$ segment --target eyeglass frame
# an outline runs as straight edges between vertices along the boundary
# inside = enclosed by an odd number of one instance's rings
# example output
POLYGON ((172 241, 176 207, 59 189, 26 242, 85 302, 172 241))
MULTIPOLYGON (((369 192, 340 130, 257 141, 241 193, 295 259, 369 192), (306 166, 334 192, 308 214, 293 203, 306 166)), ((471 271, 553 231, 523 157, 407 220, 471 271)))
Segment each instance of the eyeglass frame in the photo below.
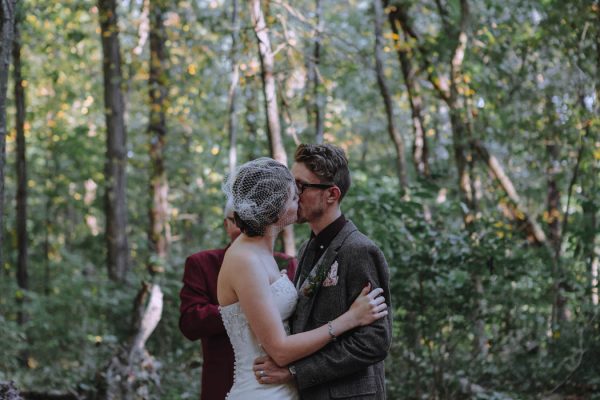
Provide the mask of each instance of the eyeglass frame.
POLYGON ((333 183, 307 183, 296 180, 296 182, 295 180, 298 195, 302 194, 306 188, 316 188, 321 190, 325 190, 337 186, 333 183))

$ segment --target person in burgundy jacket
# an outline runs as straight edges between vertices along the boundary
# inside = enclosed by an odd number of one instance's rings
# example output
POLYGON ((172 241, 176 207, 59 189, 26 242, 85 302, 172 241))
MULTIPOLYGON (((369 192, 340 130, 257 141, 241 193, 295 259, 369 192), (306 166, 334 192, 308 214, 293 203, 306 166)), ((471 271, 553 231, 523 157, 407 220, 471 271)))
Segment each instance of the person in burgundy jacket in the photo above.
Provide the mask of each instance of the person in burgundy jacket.
MULTIPOLYGON (((193 341, 201 339, 203 359, 201 390, 200 400, 223 400, 233 384, 233 372, 234 354, 220 315, 217 298, 217 277, 227 248, 202 251, 187 257, 183 278, 183 286, 180 292, 180 311, 179 328, 185 337, 193 341)), ((234 223, 233 212, 230 206, 226 206, 225 212, 224 226, 231 243, 240 235, 240 230, 234 223)), ((281 269, 286 269, 288 277, 293 280, 297 265, 296 259, 281 253, 275 253, 275 257, 281 269)))

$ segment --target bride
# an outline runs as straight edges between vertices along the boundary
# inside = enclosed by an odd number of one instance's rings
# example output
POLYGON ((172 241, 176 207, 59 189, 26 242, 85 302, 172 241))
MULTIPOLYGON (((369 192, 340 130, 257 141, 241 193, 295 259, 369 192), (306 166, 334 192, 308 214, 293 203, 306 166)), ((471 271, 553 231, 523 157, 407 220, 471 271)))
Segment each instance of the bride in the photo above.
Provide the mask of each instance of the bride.
POLYGON ((379 295, 384 291, 379 288, 370 291, 370 286, 365 287, 349 309, 337 318, 316 329, 289 336, 288 318, 293 314, 298 297, 295 287, 285 274, 281 273, 273 257, 274 242, 280 231, 287 225, 294 223, 297 217, 298 196, 294 178, 286 166, 269 158, 260 158, 242 165, 228 177, 222 188, 233 206, 235 222, 243 233, 233 243, 226 253, 218 278, 217 291, 221 314, 235 354, 234 383, 226 399, 233 400, 243 399, 282 400, 298 399, 298 392, 292 383, 275 385, 262 385, 258 383, 252 369, 254 359, 267 354, 279 365, 283 366, 314 353, 346 331, 369 324, 387 315, 385 300, 379 295))

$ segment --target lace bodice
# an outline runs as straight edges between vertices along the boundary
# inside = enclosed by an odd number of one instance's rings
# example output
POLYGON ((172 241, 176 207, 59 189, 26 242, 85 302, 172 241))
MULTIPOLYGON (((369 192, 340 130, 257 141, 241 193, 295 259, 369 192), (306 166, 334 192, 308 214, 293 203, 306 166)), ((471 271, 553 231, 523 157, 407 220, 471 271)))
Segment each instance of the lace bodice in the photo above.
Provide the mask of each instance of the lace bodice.
MULTIPOLYGON (((234 384, 227 398, 228 400, 241 399, 259 399, 263 400, 278 399, 297 399, 296 389, 291 385, 262 385, 257 382, 252 369, 253 363, 256 358, 266 354, 250 328, 247 320, 238 302, 230 305, 219 307, 223 321, 235 354, 234 377, 234 384)), ((286 275, 282 275, 279 279, 272 283, 270 287, 276 305, 284 325, 287 334, 289 335, 289 325, 287 320, 294 312, 298 297, 296 289, 286 275)))

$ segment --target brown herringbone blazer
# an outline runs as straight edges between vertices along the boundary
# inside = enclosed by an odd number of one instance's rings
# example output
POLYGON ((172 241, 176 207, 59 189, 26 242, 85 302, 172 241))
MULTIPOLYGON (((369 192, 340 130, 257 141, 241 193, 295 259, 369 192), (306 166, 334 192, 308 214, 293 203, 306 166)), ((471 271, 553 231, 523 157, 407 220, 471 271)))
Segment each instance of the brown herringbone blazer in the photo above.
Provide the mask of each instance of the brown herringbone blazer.
MULTIPOLYGON (((391 344, 392 322, 389 285, 389 269, 383 253, 372 241, 360 232, 352 222, 348 221, 331 243, 321 259, 319 268, 328 269, 334 262, 338 262, 338 283, 333 286, 316 285, 311 295, 307 297, 301 291, 291 326, 292 334, 316 328, 334 319, 347 310, 365 285, 370 282, 373 288, 382 287, 390 315, 368 326, 358 328, 348 332, 316 353, 292 364, 296 370, 296 379, 302 400, 339 399, 385 399, 385 389, 384 360, 391 344)), ((308 271, 313 266, 304 264, 301 260, 295 279, 297 286, 299 277, 308 275, 308 271)), ((307 245, 306 241, 299 250, 298 259, 303 260, 307 245)))

